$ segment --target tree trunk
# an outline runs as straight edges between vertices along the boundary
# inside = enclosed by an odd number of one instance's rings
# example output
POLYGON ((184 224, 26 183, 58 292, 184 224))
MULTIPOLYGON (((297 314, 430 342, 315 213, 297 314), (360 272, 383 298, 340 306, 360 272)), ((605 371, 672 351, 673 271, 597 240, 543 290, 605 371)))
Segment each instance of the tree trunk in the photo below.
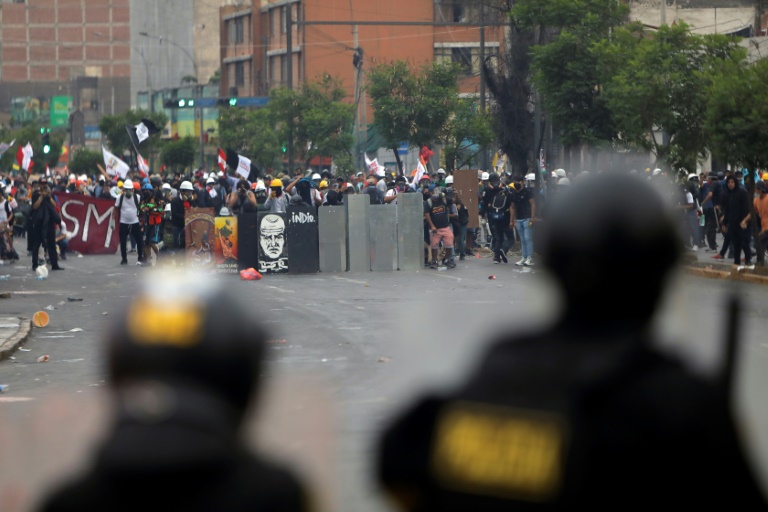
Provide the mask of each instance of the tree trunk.
POLYGON ((398 147, 393 147, 391 148, 394 153, 396 159, 398 170, 398 175, 403 176, 404 176, 404 171, 400 157, 398 151, 398 147))

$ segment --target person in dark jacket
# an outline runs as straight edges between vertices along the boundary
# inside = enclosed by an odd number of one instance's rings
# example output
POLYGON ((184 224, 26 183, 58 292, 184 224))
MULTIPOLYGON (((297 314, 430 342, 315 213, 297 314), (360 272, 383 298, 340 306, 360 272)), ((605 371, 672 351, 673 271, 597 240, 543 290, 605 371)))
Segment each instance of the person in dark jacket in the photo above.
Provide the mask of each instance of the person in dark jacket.
POLYGON ((629 175, 607 173, 560 192, 545 228, 539 228, 541 262, 561 288, 565 308, 553 325, 526 333, 503 333, 492 343, 468 377, 452 390, 423 396, 385 428, 378 450, 377 476, 386 493, 405 511, 475 512, 652 510, 662 504, 663 508, 766 511, 766 501, 746 458, 730 412, 730 366, 716 379, 707 379, 687 369, 680 361, 656 348, 651 321, 667 279, 683 249, 670 209, 649 182, 629 175))
MULTIPOLYGON (((740 186, 734 176, 729 176, 726 180, 726 192, 723 198, 723 216, 722 227, 724 234, 728 236, 733 246, 734 264, 739 266, 742 250, 744 253, 744 264, 751 267, 750 236, 749 227, 751 215, 748 192, 740 186)), ((720 254, 724 255, 728 244, 724 243, 720 254)))
POLYGON ((184 216, 186 211, 190 208, 197 207, 197 202, 191 182, 186 180, 181 183, 178 196, 172 199, 170 203, 171 209, 171 222, 173 230, 173 237, 174 243, 177 249, 186 250, 184 216))
POLYGON ((248 407, 256 393, 267 335, 257 316, 243 306, 247 301, 215 280, 201 281, 198 276, 162 276, 162 293, 158 293, 157 279, 149 279, 113 327, 107 339, 107 374, 115 411, 112 424, 85 474, 60 487, 44 499, 40 511, 134 511, 138 510, 306 512, 310 508, 310 497, 304 485, 291 470, 249 450, 239 433, 248 407))

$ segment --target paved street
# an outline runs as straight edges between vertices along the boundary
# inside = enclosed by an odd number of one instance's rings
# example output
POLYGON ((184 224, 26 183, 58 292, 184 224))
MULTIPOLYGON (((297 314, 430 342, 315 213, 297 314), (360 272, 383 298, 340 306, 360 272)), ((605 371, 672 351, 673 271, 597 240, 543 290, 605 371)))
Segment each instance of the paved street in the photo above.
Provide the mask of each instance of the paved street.
MULTIPOLYGON (((446 385, 465 372, 492 332, 504 327, 522 328, 541 324, 557 314, 558 300, 542 272, 494 263, 488 258, 467 260, 453 270, 266 277, 260 282, 242 282, 235 276, 223 277, 235 288, 245 288, 255 311, 271 329, 264 396, 258 409, 259 426, 247 429, 257 445, 291 463, 311 480, 324 510, 348 512, 391 511, 378 496, 371 477, 374 441, 384 421, 428 386, 446 385)), ((29 316, 52 305, 48 327, 35 329, 13 359, 0 362, 0 383, 11 386, 0 398, 0 510, 25 510, 51 482, 52 475, 62 475, 81 464, 104 423, 106 413, 101 338, 124 301, 133 295, 138 277, 154 270, 118 266, 119 256, 72 257, 65 264, 67 270, 39 282, 24 265, 0 266, 0 274, 11 274, 11 280, 0 282, 0 292, 12 291, 12 299, 0 299, 0 316, 29 316), (37 364, 37 357, 48 354, 51 361, 37 364)), ((723 317, 720 312, 730 282, 677 276, 657 324, 667 349, 678 352, 699 371, 713 373, 719 363, 723 317)), ((763 398, 768 387, 768 287, 747 284, 738 288, 745 300, 737 409, 756 459, 768 469, 768 405, 763 398)), ((632 307, 632 294, 618 299, 632 307)))

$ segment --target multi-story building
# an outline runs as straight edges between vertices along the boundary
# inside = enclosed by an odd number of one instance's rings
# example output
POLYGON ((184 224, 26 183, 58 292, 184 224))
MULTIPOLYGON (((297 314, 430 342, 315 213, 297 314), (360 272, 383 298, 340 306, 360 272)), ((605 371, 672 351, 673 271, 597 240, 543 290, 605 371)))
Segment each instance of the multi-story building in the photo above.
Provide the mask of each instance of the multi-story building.
MULTIPOLYGON (((289 69, 292 76, 292 87, 327 73, 341 80, 350 101, 356 98, 355 84, 363 85, 365 75, 359 75, 353 61, 357 50, 362 53, 363 70, 380 63, 407 59, 416 66, 435 60, 460 63, 463 72, 459 87, 464 94, 480 94, 481 38, 486 56, 495 57, 503 40, 503 29, 492 26, 486 27, 484 39, 478 26, 456 25, 482 19, 477 8, 467 7, 465 2, 396 0, 385 2, 374 0, 247 0, 221 8, 221 95, 266 96, 271 88, 288 85, 289 69)), ((363 97, 358 119, 362 127, 373 119, 363 97)))
POLYGON ((132 107, 162 108, 163 93, 153 94, 154 102, 148 102, 149 93, 208 83, 219 68, 219 33, 218 10, 227 0, 0 0, 0 114, 0 123, 15 125, 25 122, 36 121, 56 127, 66 127, 68 114, 75 109, 84 113, 86 138, 97 148, 100 141, 98 123, 102 115, 121 113, 132 107), (137 104, 141 93, 145 94, 143 104, 137 104))
POLYGON ((0 111, 12 114, 5 122, 16 123, 36 121, 66 126, 69 108, 80 109, 86 115, 86 124, 93 124, 101 113, 122 112, 130 106, 129 78, 131 73, 129 36, 130 32, 129 0, 28 0, 23 2, 3 0, 0 7, 0 111), (50 116, 50 112, 64 109, 64 115, 50 116))

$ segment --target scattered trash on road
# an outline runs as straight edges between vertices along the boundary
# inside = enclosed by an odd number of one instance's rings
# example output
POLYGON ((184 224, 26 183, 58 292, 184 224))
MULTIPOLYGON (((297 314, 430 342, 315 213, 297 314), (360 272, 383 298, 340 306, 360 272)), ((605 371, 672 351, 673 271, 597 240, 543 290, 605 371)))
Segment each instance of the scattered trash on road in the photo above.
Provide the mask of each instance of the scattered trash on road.
POLYGON ((19 348, 19 351, 26 352, 32 351, 30 350, 32 349, 19 348))
POLYGON ((248 268, 240 271, 241 280, 253 281, 262 279, 262 275, 257 271, 253 268, 248 268))
POLYGON ((9 281, 10 279, 10 275, 4 275, 0 276, 0 281, 9 281))
POLYGON ((70 302, 79 302, 84 300, 81 298, 67 298, 67 301, 70 302))
POLYGON ((490 280, 495 280, 496 278, 496 276, 494 275, 492 275, 487 278, 490 280))
POLYGON ((46 354, 37 358, 37 362, 40 363, 47 362, 50 360, 50 356, 46 354))
POLYGON ((81 328, 74 328, 72 329, 71 329, 67 332, 83 332, 83 329, 81 328))
POLYGON ((45 310, 49 310, 51 311, 56 309, 53 305, 49 305, 44 308, 45 310))
POLYGON ((0 393, 2 393, 6 392, 9 388, 9 386, 8 385, 4 385, 0 384, 0 393))
POLYGON ((281 339, 279 340, 267 340, 266 344, 282 344, 287 343, 287 340, 285 339, 281 339))
POLYGON ((387 363, 392 361, 392 359, 388 357, 383 357, 383 356, 378 359, 379 364, 380 363, 387 363))

